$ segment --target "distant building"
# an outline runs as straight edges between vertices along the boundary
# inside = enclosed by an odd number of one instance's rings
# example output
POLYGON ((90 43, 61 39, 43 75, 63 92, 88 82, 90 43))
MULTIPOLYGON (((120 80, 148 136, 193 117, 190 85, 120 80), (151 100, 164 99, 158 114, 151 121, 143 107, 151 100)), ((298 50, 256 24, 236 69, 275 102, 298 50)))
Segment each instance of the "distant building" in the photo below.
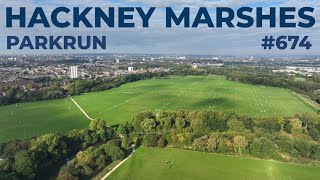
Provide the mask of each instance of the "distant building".
POLYGON ((199 65, 198 64, 194 64, 192 65, 193 69, 195 69, 199 68, 199 65))
POLYGON ((181 60, 185 60, 187 58, 183 56, 179 57, 178 57, 175 59, 181 60))
POLYGON ((128 71, 131 72, 134 70, 133 67, 128 67, 128 71))
POLYGON ((120 64, 120 59, 116 59, 116 64, 120 64))
POLYGON ((74 66, 71 66, 69 70, 70 74, 70 78, 73 79, 79 78, 78 77, 78 67, 74 66))

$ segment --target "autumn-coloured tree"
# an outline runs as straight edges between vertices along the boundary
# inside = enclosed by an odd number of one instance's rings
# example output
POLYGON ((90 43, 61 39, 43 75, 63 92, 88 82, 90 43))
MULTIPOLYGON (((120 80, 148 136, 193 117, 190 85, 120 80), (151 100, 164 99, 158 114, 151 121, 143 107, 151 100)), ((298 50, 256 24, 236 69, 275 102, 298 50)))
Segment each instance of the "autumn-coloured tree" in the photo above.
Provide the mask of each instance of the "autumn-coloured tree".
POLYGON ((242 136, 235 136, 233 140, 233 145, 234 149, 237 153, 242 154, 242 151, 248 146, 248 142, 246 138, 242 136))

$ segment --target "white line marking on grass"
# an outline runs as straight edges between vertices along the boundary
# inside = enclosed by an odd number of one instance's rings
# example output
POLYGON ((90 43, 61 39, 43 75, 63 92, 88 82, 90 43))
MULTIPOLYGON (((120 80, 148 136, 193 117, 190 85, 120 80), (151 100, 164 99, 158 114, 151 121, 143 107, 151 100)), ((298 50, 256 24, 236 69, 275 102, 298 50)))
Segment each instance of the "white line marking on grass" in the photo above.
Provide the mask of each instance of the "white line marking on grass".
POLYGON ((265 101, 265 104, 274 116, 276 115, 275 111, 274 110, 270 104, 270 100, 269 99, 271 98, 265 98, 267 97, 263 96, 263 100, 265 101))

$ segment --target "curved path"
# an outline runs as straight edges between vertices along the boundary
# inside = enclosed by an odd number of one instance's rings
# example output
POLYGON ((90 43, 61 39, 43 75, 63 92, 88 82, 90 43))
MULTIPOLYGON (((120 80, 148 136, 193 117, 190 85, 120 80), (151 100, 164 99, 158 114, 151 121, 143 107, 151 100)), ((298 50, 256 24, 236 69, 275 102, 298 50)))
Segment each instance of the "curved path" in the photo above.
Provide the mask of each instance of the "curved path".
MULTIPOLYGON (((101 179, 101 180, 105 180, 108 176, 110 176, 112 172, 113 172, 119 167, 127 160, 131 157, 135 150, 134 148, 132 152, 126 159, 125 159, 122 161, 110 171, 102 178, 101 179)), ((91 121, 95 120, 89 116, 81 107, 70 95, 70 98, 73 102, 81 111, 90 121, 91 121)), ((117 135, 121 138, 125 137, 121 134, 119 134, 117 135)))
POLYGON ((81 111, 90 121, 95 120, 89 116, 81 107, 70 95, 70 98, 74 103, 81 111))
POLYGON ((103 177, 99 180, 104 180, 108 177, 118 168, 132 156, 135 150, 133 150, 133 152, 125 159, 118 164, 110 171, 103 177))

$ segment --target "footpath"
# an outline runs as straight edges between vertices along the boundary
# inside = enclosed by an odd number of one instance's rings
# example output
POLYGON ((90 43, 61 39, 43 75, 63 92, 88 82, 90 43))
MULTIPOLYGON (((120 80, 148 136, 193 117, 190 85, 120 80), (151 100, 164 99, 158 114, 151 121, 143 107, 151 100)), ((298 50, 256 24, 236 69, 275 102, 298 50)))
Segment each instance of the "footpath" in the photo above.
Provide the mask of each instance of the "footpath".
POLYGON ((95 120, 89 116, 81 107, 70 95, 70 98, 74 103, 81 111, 88 119, 92 121, 93 120, 95 120))
MULTIPOLYGON (((132 156, 135 151, 135 149, 133 149, 132 153, 125 159, 122 161, 117 165, 103 177, 102 176, 101 180, 104 180, 109 176, 119 167, 132 156)), ((81 107, 70 95, 70 98, 73 102, 81 111, 90 121, 95 120, 89 116, 81 107)), ((118 134, 119 137, 122 138, 123 138, 123 135, 122 134, 118 134)))

